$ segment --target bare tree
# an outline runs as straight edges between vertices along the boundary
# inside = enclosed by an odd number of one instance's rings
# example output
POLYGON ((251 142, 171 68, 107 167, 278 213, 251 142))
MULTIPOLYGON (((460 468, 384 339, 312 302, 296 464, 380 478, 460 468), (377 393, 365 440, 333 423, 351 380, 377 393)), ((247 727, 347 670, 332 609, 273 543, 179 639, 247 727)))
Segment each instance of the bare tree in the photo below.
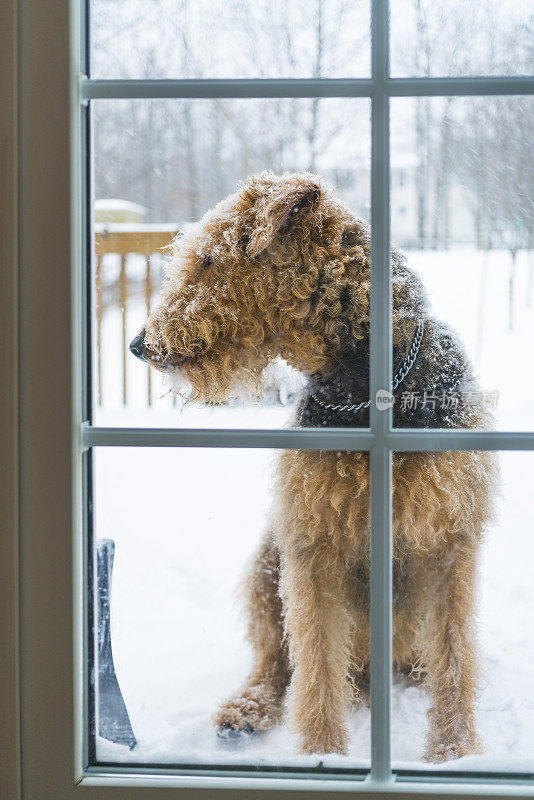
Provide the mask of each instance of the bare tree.
MULTIPOLYGON (((356 129, 366 130, 368 119, 357 113, 366 101, 336 101, 271 99, 238 101, 128 101, 96 104, 96 183, 98 195, 122 196, 148 206, 148 219, 193 219, 254 170, 267 169, 321 169, 327 155, 337 149, 342 167, 343 150, 360 148, 356 158, 365 158, 366 136, 353 136, 356 129)), ((289 6, 282 0, 255 3, 233 0, 218 4, 201 0, 159 0, 158 4, 142 5, 136 0, 97 0, 104 16, 99 21, 94 56, 99 74, 115 74, 119 63, 122 77, 218 77, 222 75, 288 75, 323 77, 341 73, 364 49, 369 36, 365 25, 356 24, 355 10, 366 5, 350 0, 313 0, 313 4, 298 0, 289 6), (119 7, 123 38, 108 36, 119 7)), ((353 177, 351 192, 360 208, 366 203, 367 185, 357 185, 353 177)))

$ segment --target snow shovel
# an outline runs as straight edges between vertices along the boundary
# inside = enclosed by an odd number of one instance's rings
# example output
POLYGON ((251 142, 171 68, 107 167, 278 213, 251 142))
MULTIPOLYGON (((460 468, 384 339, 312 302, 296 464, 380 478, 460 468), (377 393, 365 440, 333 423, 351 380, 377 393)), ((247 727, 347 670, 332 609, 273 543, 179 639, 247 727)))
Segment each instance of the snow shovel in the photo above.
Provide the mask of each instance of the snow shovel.
POLYGON ((111 539, 98 539, 97 545, 98 645, 98 731, 100 736, 115 743, 128 746, 131 750, 135 746, 136 740, 115 671, 111 642, 110 615, 110 597, 115 545, 111 539))

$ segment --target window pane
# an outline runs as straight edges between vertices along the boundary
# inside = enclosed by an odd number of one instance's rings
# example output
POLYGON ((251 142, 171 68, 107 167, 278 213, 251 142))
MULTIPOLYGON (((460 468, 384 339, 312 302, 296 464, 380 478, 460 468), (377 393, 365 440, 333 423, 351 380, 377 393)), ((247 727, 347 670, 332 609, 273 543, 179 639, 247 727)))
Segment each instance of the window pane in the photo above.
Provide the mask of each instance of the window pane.
POLYGON ((97 448, 94 454, 95 485, 94 548, 98 556, 96 699, 96 761, 104 763, 287 766, 340 770, 368 767, 370 713, 365 701, 368 658, 368 529, 367 456, 355 453, 206 449, 145 449, 97 448), (360 521, 345 571, 316 567, 334 553, 356 520, 360 521), (281 616, 280 562, 284 573, 284 614, 295 665, 289 720, 282 710, 290 672, 281 616), (351 674, 348 653, 343 665, 342 647, 350 647, 352 634, 355 647, 351 674), (331 546, 328 550, 314 532, 331 531, 331 546), (358 701, 348 681, 349 673, 362 686, 358 701), (320 753, 321 748, 340 749, 346 746, 346 755, 320 753), (320 484, 322 491, 314 505, 308 499, 320 484), (349 596, 342 589, 344 579, 351 574, 349 596), (315 714, 319 739, 310 738, 315 714), (350 612, 357 623, 357 632, 349 627, 350 612), (240 737, 233 731, 246 726, 251 725, 240 737), (321 515, 321 531, 313 513, 321 515), (303 746, 319 753, 303 754, 303 746))
POLYGON ((119 3, 108 0, 91 0, 91 69, 93 77, 102 78, 322 78, 368 76, 370 67, 369 0, 297 0, 291 3, 275 0, 153 0, 143 3, 138 0, 123 0, 119 3))
POLYGON ((534 590, 531 574, 534 517, 530 497, 534 460, 531 453, 452 452, 401 454, 394 455, 394 660, 398 663, 393 685, 392 718, 392 759, 396 769, 531 773, 534 763, 532 747, 534 720, 531 679, 534 656, 533 626, 534 590), (406 657, 414 637, 419 643, 415 652, 406 657), (501 478, 495 477, 495 463, 500 466, 501 478))
MULTIPOLYGON (((405 254, 408 266, 417 272, 431 302, 430 311, 422 304, 418 315, 425 320, 427 334, 413 368, 397 392, 397 425, 411 427, 425 424, 437 427, 488 427, 487 412, 495 418, 496 427, 505 430, 532 430, 534 417, 534 384, 530 372, 534 326, 534 168, 534 100, 529 97, 394 99, 392 105, 391 201, 393 242, 405 254)), ((395 315, 394 330, 398 346, 397 362, 403 358, 413 340, 416 322, 413 280, 407 293, 400 278, 393 290, 395 315)))
POLYGON ((429 0, 391 0, 392 75, 397 76, 429 76, 522 75, 532 74, 534 66, 533 55, 534 15, 531 0, 443 0, 436 2, 429 0))
MULTIPOLYGON (((101 425, 268 427, 278 427, 295 419, 310 374, 322 374, 351 343, 365 342, 369 279, 369 233, 360 218, 369 218, 369 100, 300 99, 296 100, 93 101, 96 259, 93 272, 94 422, 101 425), (165 349, 167 362, 209 350, 208 357, 172 370, 175 380, 135 358, 127 347, 147 321, 149 308, 154 313, 150 345, 165 349), (158 310, 164 262, 169 260, 168 244, 179 232, 170 300, 158 310), (195 228, 188 225, 235 191, 242 193, 195 228), (256 178, 247 195, 242 184, 265 170, 298 172, 298 176, 256 178), (184 374, 191 382, 196 376, 197 402, 184 405, 172 386, 190 398, 190 383, 177 383, 184 374), (213 402, 224 403, 225 415, 212 415, 213 402)), ((365 374, 360 387, 338 387, 332 376, 332 404, 345 404, 349 393, 357 395, 351 402, 367 401, 368 393, 365 374)), ((319 405, 313 418, 305 414, 302 424, 363 425, 363 419, 325 417, 319 405)))

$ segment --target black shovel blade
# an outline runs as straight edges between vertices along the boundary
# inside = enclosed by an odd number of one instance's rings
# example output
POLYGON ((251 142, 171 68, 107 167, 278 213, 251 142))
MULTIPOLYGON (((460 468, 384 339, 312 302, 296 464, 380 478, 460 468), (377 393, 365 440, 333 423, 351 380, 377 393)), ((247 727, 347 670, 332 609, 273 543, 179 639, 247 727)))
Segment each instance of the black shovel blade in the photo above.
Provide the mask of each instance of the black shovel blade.
POLYGON ((100 736, 115 743, 128 746, 131 750, 135 745, 136 740, 115 671, 111 641, 110 616, 110 597, 115 545, 111 539, 99 539, 97 543, 98 645, 98 732, 100 736))

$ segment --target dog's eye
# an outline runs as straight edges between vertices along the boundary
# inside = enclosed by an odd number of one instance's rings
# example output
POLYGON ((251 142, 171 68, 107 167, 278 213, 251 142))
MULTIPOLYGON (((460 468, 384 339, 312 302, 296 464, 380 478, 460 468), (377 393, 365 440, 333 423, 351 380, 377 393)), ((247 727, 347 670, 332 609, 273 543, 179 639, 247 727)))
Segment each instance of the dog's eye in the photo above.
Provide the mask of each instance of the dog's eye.
POLYGON ((280 227, 280 232, 285 233, 297 221, 297 217, 307 211, 313 208, 319 197, 318 190, 313 189, 309 191, 297 202, 291 207, 287 213, 285 218, 280 227))
POLYGON ((310 205, 312 201, 310 197, 307 195, 296 203, 291 209, 289 213, 290 217, 296 215, 310 205))
POLYGON ((240 236, 239 240, 239 244, 242 250, 246 251, 248 246, 250 242, 250 236, 248 233, 244 233, 240 236))
POLYGON ((342 232, 341 242, 341 246, 347 248, 354 247, 358 242, 358 236, 356 231, 352 230, 346 230, 342 232))
POLYGON ((202 261, 201 268, 203 271, 207 269, 212 265, 213 261, 212 257, 209 255, 205 255, 202 261))

